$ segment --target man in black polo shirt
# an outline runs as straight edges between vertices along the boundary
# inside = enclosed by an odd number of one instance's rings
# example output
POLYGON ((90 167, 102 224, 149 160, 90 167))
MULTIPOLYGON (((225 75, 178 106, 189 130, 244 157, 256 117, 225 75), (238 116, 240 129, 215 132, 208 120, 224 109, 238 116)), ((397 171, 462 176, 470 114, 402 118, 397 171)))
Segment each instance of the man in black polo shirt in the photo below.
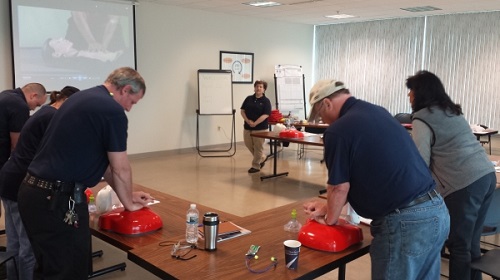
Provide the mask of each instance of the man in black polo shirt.
POLYGON ((139 210, 152 200, 151 196, 143 192, 133 192, 131 170, 126 151, 128 119, 124 111, 129 111, 144 95, 146 87, 143 79, 137 71, 127 67, 114 70, 102 85, 75 93, 62 105, 51 121, 42 140, 39 150, 28 168, 28 172, 20 188, 18 195, 19 210, 34 252, 38 264, 34 274, 34 279, 87 279, 89 274, 91 246, 88 206, 83 192, 86 188, 95 186, 103 176, 115 191, 126 209, 132 211, 139 210))
POLYGON ((16 147, 11 154, 9 159, 4 165, 0 171, 0 197, 4 207, 5 213, 5 231, 7 239, 7 251, 16 254, 16 266, 11 262, 7 262, 7 275, 8 279, 15 279, 14 275, 18 275, 18 280, 32 280, 34 268, 36 263, 32 248, 18 210, 17 196, 19 188, 26 174, 27 169, 36 152, 51 119, 58 109, 70 95, 78 91, 78 89, 70 86, 66 86, 60 91, 55 91, 50 94, 50 104, 43 106, 34 114, 30 117, 21 130, 16 147))
POLYGON ((0 93, 0 169, 8 159, 17 142, 20 131, 29 117, 29 111, 34 109, 39 106, 43 105, 46 101, 46 90, 44 86, 38 83, 29 83, 23 87, 10 90, 6 90, 0 93))

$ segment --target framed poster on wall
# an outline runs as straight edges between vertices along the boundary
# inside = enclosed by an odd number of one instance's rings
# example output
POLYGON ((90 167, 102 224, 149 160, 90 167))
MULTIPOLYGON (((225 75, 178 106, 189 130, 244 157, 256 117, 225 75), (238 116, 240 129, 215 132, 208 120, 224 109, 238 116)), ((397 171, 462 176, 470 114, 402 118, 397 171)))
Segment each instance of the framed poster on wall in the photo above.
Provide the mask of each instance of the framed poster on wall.
POLYGON ((232 74, 232 83, 246 83, 253 84, 253 64, 254 54, 252 53, 237 52, 227 51, 220 51, 220 70, 231 70, 232 74))

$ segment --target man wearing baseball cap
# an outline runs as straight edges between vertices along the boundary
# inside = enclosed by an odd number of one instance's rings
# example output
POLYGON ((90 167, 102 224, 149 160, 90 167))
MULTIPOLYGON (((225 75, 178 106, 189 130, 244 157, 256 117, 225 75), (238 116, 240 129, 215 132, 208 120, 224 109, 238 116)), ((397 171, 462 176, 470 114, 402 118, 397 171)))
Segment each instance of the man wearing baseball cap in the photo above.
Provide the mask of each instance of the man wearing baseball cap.
POLYGON ((306 203, 303 208, 310 217, 323 224, 332 225, 337 223, 343 207, 348 202, 360 216, 372 219, 371 232, 373 239, 370 250, 372 273, 372 279, 440 279, 440 252, 449 231, 449 214, 441 196, 435 190, 435 183, 430 172, 409 135, 396 119, 384 108, 355 98, 350 93, 343 83, 335 80, 321 80, 312 88, 310 94, 311 114, 318 114, 329 127, 324 133, 325 161, 328 169, 327 194, 327 202, 317 200, 306 203))

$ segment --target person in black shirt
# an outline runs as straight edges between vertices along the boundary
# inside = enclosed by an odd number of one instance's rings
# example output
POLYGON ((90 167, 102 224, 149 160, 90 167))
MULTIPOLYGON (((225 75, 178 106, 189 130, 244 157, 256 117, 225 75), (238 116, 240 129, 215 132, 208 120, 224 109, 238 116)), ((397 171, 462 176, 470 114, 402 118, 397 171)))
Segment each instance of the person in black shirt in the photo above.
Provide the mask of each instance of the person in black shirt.
MULTIPOLYGON (((58 109, 68 97, 79 90, 71 86, 67 86, 60 91, 55 91, 50 94, 50 104, 41 107, 32 117, 31 116, 21 130, 18 142, 8 161, 4 165, 0 172, 0 196, 4 206, 5 212, 5 228, 7 239, 7 252, 17 252, 16 263, 18 267, 19 279, 24 279, 28 280, 33 279, 33 273, 36 261, 27 235, 19 213, 17 200, 19 187, 26 173, 27 169, 37 150, 40 142, 50 121, 58 109)), ((14 263, 8 261, 7 266, 7 275, 10 277, 16 273, 14 263)))
POLYGON ((22 87, 11 90, 6 90, 0 93, 0 169, 10 156, 11 152, 16 146, 19 136, 20 131, 29 117, 29 111, 34 109, 39 106, 43 105, 46 101, 46 90, 44 86, 38 83, 29 83, 22 87))
POLYGON ((86 188, 95 186, 103 177, 114 190, 127 211, 137 211, 152 201, 152 196, 143 192, 133 192, 131 167, 127 156, 127 133, 128 121, 125 111, 130 111, 132 107, 143 98, 146 88, 144 80, 136 70, 124 66, 115 70, 109 75, 104 84, 76 93, 64 103, 52 119, 41 142, 40 147, 29 167, 18 194, 19 211, 34 252, 38 265, 35 270, 34 278, 53 279, 88 279, 91 257, 91 240, 88 208, 84 192, 86 188))
POLYGON ((253 156, 252 167, 247 171, 250 173, 254 173, 259 172, 264 165, 266 158, 263 152, 265 139, 253 137, 250 134, 254 132, 268 131, 268 118, 271 112, 271 104, 269 99, 265 95, 265 91, 267 88, 267 82, 258 80, 254 84, 254 94, 247 97, 244 101, 241 107, 241 114, 244 120, 244 143, 253 156))
POLYGON ((372 279, 396 280, 405 279, 440 279, 441 249, 449 233, 450 218, 442 197, 435 190, 436 185, 430 172, 410 136, 395 118, 384 108, 356 98, 350 92, 342 82, 333 80, 321 80, 311 89, 310 104, 328 126, 324 134, 325 162, 328 170, 327 191, 327 199, 310 201, 304 204, 305 213, 320 224, 333 225, 338 223, 344 205, 348 202, 360 216, 372 219, 370 231, 373 237, 370 248, 372 279))

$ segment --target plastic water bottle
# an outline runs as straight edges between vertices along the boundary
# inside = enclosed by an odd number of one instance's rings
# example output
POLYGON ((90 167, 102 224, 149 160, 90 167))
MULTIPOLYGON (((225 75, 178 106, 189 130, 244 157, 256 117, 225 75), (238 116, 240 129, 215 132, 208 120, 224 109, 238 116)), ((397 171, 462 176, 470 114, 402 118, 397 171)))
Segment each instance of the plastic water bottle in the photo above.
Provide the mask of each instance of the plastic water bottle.
POLYGON ((299 232, 302 226, 300 222, 298 222, 296 218, 297 214, 296 209, 293 209, 291 213, 291 218, 284 226, 284 230, 288 232, 292 232, 294 233, 299 232))
POLYGON ((89 198, 88 209, 89 213, 95 213, 97 212, 97 208, 93 194, 90 194, 89 198))
POLYGON ((193 244, 196 244, 198 240, 198 228, 199 216, 199 212, 196 207, 196 204, 191 204, 190 207, 187 212, 186 217, 186 242, 193 244))

